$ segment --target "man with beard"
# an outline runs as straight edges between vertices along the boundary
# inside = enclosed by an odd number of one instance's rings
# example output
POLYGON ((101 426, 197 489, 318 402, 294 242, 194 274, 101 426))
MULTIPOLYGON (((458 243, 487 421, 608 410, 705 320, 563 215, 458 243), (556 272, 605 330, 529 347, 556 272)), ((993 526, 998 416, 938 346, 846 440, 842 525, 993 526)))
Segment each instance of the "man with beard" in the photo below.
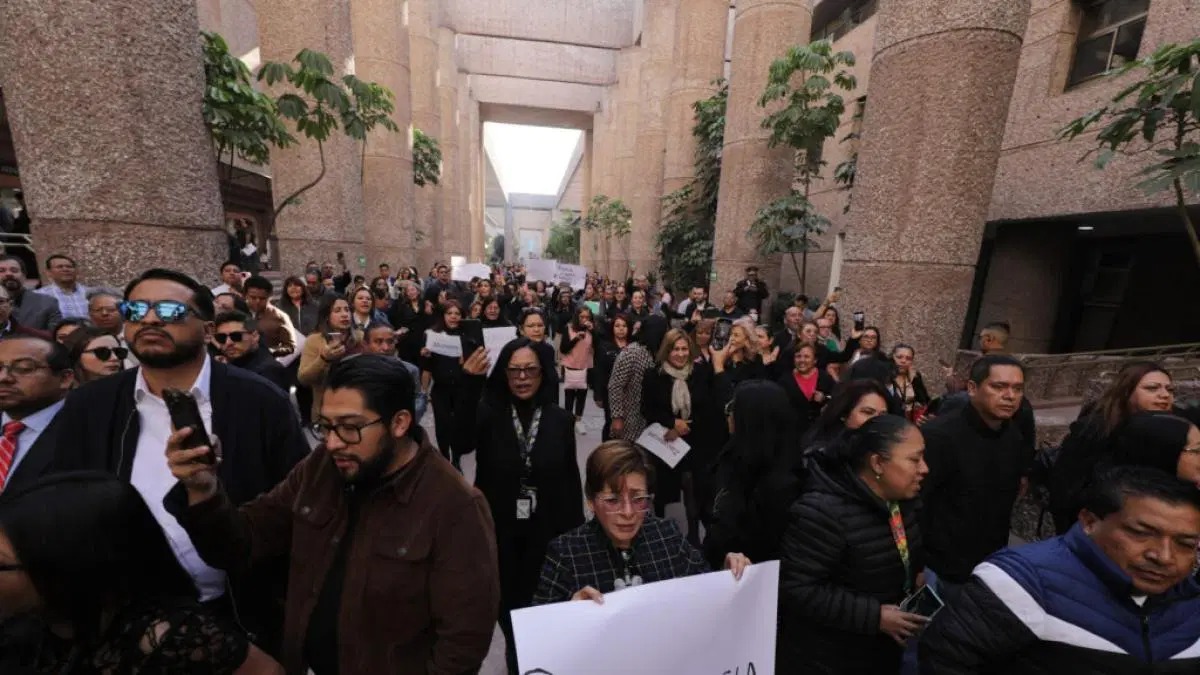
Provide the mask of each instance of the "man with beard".
POLYGON ((232 572, 265 556, 290 555, 281 661, 289 673, 476 673, 488 651, 500 604, 494 525, 485 499, 436 450, 413 419, 413 384, 410 374, 396 358, 379 354, 363 354, 344 359, 331 367, 315 430, 324 442, 270 492, 237 510, 227 495, 228 478, 201 460, 209 448, 181 449, 191 429, 173 433, 167 446, 167 464, 179 482, 165 498, 170 511, 178 517, 206 561, 232 572))
POLYGON ((13 255, 0 255, 0 283, 7 291, 12 302, 12 315, 23 326, 41 331, 50 331, 62 320, 62 314, 58 302, 55 298, 33 292, 27 292, 25 287, 26 271, 21 259, 13 255))
POLYGON ((205 344, 213 330, 213 296, 207 288, 180 272, 153 268, 133 280, 125 289, 122 309, 124 337, 141 366, 92 382, 70 394, 62 411, 55 466, 59 470, 101 470, 117 474, 138 489, 163 528, 181 564, 194 578, 203 602, 214 603, 217 610, 233 610, 231 596, 236 596, 240 620, 249 629, 270 630, 270 620, 263 621, 263 607, 272 599, 254 596, 269 594, 272 584, 248 579, 226 579, 226 574, 204 563, 181 525, 163 508, 162 498, 176 482, 162 462, 162 453, 173 426, 161 393, 168 387, 190 393, 196 399, 206 430, 221 438, 222 454, 217 470, 233 503, 245 503, 278 483, 308 451, 296 414, 284 393, 266 381, 239 368, 212 361, 205 344), (240 587, 235 593, 225 595, 230 587, 240 587))
POLYGON ((257 321, 243 313, 236 311, 218 314, 214 322, 215 331, 213 337, 227 363, 257 374, 276 385, 286 392, 290 386, 286 368, 276 360, 262 342, 257 321))

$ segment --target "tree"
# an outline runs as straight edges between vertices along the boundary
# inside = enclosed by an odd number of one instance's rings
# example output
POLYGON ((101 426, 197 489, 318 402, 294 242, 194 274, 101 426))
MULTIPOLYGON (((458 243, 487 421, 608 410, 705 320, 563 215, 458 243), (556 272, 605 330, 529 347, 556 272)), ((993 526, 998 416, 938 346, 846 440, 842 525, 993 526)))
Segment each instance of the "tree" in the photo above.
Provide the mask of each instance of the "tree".
POLYGON ((279 95, 275 102, 281 116, 293 122, 297 133, 317 143, 320 169, 316 177, 283 199, 273 213, 272 228, 283 210, 299 201, 300 197, 323 179, 327 169, 324 146, 333 132, 340 128, 349 137, 365 145, 368 133, 379 126, 396 133, 399 129, 390 116, 394 109, 394 94, 385 87, 347 74, 339 81, 335 80, 333 66, 328 56, 309 49, 302 49, 290 63, 269 62, 263 63, 257 78, 271 86, 286 81, 294 90, 279 95))
POLYGON ((809 198, 813 182, 819 178, 822 165, 821 153, 825 142, 836 133, 845 108, 844 99, 835 90, 852 91, 856 86, 856 79, 843 68, 854 66, 855 58, 851 52, 834 52, 830 40, 820 40, 810 44, 792 46, 784 57, 773 62, 769 70, 768 83, 758 103, 763 108, 782 102, 782 106, 763 120, 762 127, 771 131, 769 147, 785 145, 795 150, 795 182, 788 194, 760 208, 748 234, 756 243, 758 252, 764 256, 782 253, 789 255, 802 289, 806 288, 807 252, 820 247, 814 239, 828 229, 829 220, 817 211, 809 198), (797 260, 796 252, 801 252, 801 262, 797 260))
POLYGON ((542 256, 546 258, 574 264, 578 264, 580 253, 580 238, 581 218, 579 214, 573 211, 565 211, 560 214, 558 221, 551 226, 547 243, 542 256))
POLYGON ((619 199, 614 199, 602 194, 594 197, 591 202, 586 216, 582 222, 582 229, 600 234, 604 241, 604 251, 605 273, 611 275, 611 242, 614 237, 620 238, 628 235, 631 231, 631 223, 632 211, 619 199))
POLYGON ((691 182, 663 198, 664 212, 661 227, 656 235, 661 271, 665 284, 676 289, 705 284, 711 263, 719 187, 728 90, 725 80, 716 80, 717 94, 692 104, 695 122, 692 132, 697 142, 694 164, 695 176, 691 182))
POLYGON ((1149 195, 1171 189, 1175 199, 1175 208, 1200 264, 1200 239, 1196 223, 1189 213, 1186 199, 1188 194, 1200 194, 1200 73, 1200 39, 1187 44, 1166 44, 1145 58, 1130 62, 1110 75, 1120 77, 1137 70, 1140 77, 1116 94, 1109 104, 1068 123, 1060 132, 1059 139, 1072 140, 1100 125, 1093 147, 1083 158, 1096 154, 1095 165, 1103 169, 1118 153, 1128 156, 1153 155, 1158 159, 1140 172, 1145 178, 1137 185, 1149 195))
POLYGON ((413 161, 413 178, 416 185, 422 187, 428 184, 439 185, 442 158, 442 153, 437 140, 427 135, 419 129, 414 128, 412 153, 413 161))

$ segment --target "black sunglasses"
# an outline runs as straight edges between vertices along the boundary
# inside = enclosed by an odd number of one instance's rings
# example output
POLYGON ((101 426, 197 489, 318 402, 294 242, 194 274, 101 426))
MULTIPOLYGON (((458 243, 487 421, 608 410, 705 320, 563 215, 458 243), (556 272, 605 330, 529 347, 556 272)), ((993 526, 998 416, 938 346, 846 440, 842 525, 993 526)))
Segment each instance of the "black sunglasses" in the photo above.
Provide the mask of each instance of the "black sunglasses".
POLYGON ((123 361, 128 356, 129 350, 124 347, 99 347, 87 350, 83 352, 92 354, 101 361, 107 361, 115 355, 117 359, 123 361))
POLYGON ((234 331, 229 333, 215 333, 214 338, 218 344, 224 345, 228 339, 235 343, 240 343, 243 339, 246 333, 242 331, 234 331))

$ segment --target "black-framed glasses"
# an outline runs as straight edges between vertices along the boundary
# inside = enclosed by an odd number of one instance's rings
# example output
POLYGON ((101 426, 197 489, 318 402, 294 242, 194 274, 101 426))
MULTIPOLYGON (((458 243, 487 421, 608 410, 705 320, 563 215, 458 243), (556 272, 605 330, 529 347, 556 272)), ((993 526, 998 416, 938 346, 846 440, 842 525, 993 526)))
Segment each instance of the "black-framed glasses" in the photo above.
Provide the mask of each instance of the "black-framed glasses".
POLYGON ((121 313, 125 321, 138 322, 143 321, 152 309, 163 323, 179 323, 185 321, 189 313, 195 313, 186 303, 170 300, 164 300, 152 302, 140 300, 136 301, 125 301, 120 304, 121 313))
POLYGON ((108 347, 104 346, 86 350, 83 353, 93 354, 99 361, 107 361, 115 355, 116 359, 123 361, 128 356, 129 350, 124 347, 108 347))
POLYGON ((376 420, 360 424, 347 423, 345 422, 333 424, 326 422, 316 422, 311 425, 311 431, 318 439, 326 439, 331 431, 345 444, 356 444, 362 441, 361 429, 384 422, 382 416, 376 420))
POLYGON ((536 365, 524 366, 526 367, 512 366, 506 367, 506 374, 509 379, 517 380, 520 379, 531 379, 540 376, 542 370, 540 366, 536 365))
POLYGON ((0 377, 5 372, 18 377, 28 376, 39 370, 45 369, 49 369, 49 365, 44 363, 40 363, 32 359, 19 359, 9 363, 0 362, 0 377))
POLYGON ((228 341, 232 341, 234 343, 241 343, 246 334, 244 331, 232 331, 228 333, 214 333, 214 339, 218 344, 223 345, 228 341))

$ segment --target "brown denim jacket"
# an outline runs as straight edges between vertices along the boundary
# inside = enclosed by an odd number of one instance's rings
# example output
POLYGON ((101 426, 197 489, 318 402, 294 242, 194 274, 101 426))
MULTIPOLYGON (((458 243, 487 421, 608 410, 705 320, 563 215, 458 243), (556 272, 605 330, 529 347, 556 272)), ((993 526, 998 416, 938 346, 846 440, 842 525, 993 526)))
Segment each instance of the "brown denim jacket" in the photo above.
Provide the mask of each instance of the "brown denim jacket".
MULTIPOLYGON (((363 501, 346 560, 344 585, 338 625, 340 674, 457 675, 476 672, 488 651, 501 602, 493 522, 485 499, 425 440, 413 460, 363 501)), ((345 482, 322 447, 315 450, 275 488, 236 510, 223 493, 189 508, 180 484, 163 501, 186 529, 206 563, 222 569, 240 568, 262 559, 291 552, 281 657, 287 672, 305 674, 304 645, 308 624, 346 526, 345 482)))

